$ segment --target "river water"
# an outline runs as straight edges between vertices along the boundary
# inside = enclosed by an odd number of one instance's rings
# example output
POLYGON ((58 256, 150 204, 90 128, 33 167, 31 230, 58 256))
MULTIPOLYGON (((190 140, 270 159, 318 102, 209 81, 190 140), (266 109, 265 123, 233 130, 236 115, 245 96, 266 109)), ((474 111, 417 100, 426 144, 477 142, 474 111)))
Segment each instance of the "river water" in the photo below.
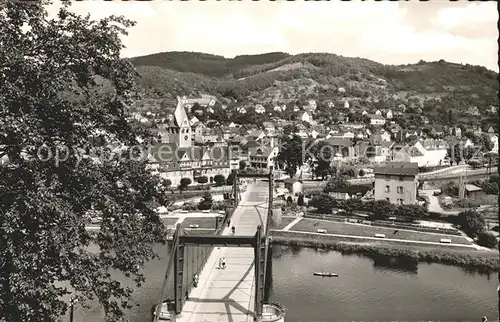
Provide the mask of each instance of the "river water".
MULTIPOLYGON (((484 275, 465 271, 459 268, 436 264, 422 264, 404 263, 353 255, 347 256, 337 252, 275 245, 272 250, 273 261, 267 276, 267 296, 269 300, 281 303, 288 309, 285 321, 377 321, 402 320, 406 321, 429 320, 479 321, 484 314, 492 321, 497 315, 496 275, 484 275), (339 274, 339 278, 325 278, 312 276, 313 271, 331 271, 339 274)), ((151 320, 150 309, 158 299, 167 261, 166 256, 163 259, 149 263, 145 269, 147 279, 144 285, 133 294, 132 302, 136 305, 128 314, 132 322, 145 322, 151 320)), ((98 305, 92 304, 90 309, 76 308, 74 322, 97 322, 104 321, 101 310, 98 305)), ((157 248, 166 255, 166 248, 157 248)))

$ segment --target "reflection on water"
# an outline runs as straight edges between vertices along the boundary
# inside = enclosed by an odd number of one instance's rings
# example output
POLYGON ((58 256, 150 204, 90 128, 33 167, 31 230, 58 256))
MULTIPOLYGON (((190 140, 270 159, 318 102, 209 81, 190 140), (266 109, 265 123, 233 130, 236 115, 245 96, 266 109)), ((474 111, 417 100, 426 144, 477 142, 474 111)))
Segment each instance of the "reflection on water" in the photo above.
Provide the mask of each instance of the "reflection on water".
POLYGON ((380 270, 384 271, 388 270, 392 271, 396 273, 409 274, 418 274, 418 261, 406 259, 407 258, 394 258, 382 256, 372 257, 373 263, 373 268, 376 270, 380 270))
POLYGON ((379 257, 370 258, 363 255, 343 255, 337 252, 317 249, 281 246, 273 246, 274 256, 273 264, 268 274, 272 276, 272 285, 269 285, 269 299, 283 304, 288 310, 286 321, 335 321, 358 320, 382 321, 395 320, 478 320, 485 315, 492 319, 497 315, 497 300, 495 280, 476 271, 465 271, 457 267, 434 264, 418 264, 412 261, 379 257), (313 271, 331 271, 339 274, 339 278, 324 278, 311 276, 313 271))

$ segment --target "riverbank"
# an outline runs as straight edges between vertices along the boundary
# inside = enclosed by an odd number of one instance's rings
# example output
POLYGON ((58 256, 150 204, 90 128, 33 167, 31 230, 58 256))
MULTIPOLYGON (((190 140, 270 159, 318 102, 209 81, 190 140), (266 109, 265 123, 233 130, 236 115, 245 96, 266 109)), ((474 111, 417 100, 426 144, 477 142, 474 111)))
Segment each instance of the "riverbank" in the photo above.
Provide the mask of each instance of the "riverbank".
POLYGON ((371 241, 336 238, 331 236, 289 231, 283 231, 273 230, 271 233, 274 244, 315 248, 327 248, 345 254, 358 254, 365 255, 369 257, 379 256, 401 258, 409 259, 414 261, 432 263, 436 263, 456 266, 488 272, 500 271, 500 261, 498 257, 498 252, 478 250, 468 248, 448 246, 437 247, 432 245, 404 245, 382 241, 371 241))

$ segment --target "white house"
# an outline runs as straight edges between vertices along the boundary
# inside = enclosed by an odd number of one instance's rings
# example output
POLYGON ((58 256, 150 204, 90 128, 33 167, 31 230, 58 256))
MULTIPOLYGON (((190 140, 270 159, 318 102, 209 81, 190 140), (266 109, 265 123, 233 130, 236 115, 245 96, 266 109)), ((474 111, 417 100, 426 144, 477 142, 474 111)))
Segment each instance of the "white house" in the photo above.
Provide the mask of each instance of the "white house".
POLYGON ((285 187, 290 193, 295 194, 301 193, 303 189, 303 186, 301 182, 293 178, 288 178, 284 180, 284 183, 285 187))
POLYGON ((375 113, 375 115, 380 115, 378 116, 382 115, 381 111, 379 110, 378 109, 375 113))
POLYGON ((492 144, 493 142, 493 147, 491 151, 489 152, 498 153, 498 147, 499 143, 498 141, 498 137, 497 135, 493 135, 490 137, 492 144))
POLYGON ((338 92, 343 93, 347 92, 346 91, 345 88, 341 87, 339 87, 338 90, 338 92))
MULTIPOLYGON (((423 141, 417 141, 414 145, 401 150, 400 153, 406 154, 407 159, 406 160, 413 163, 418 163, 418 167, 431 167, 443 165, 447 164, 448 157, 447 156, 448 151, 447 150, 448 146, 445 141, 439 140, 425 140, 423 141)), ((397 153, 400 158, 401 154, 397 153)))
POLYGON ((366 114, 366 115, 370 120, 370 124, 375 125, 384 125, 386 122, 385 118, 383 116, 375 114, 366 114))
POLYGON ((301 117, 301 120, 304 122, 310 123, 312 121, 312 117, 308 112, 304 112, 301 117))
POLYGON ((350 107, 349 102, 346 100, 344 103, 344 108, 347 109, 350 107))
POLYGON ((246 110, 244 107, 241 107, 237 109, 238 113, 242 114, 246 114, 247 111, 246 110))
POLYGON ((301 109, 297 106, 294 106, 293 111, 295 112, 299 112, 300 110, 301 109))
POLYGON ((393 114, 391 110, 389 110, 386 115, 387 120, 388 119, 392 119, 393 118, 393 114))
POLYGON ((274 111, 281 112, 283 111, 281 107, 278 105, 276 105, 273 109, 274 111))
POLYGON ((343 136, 345 138, 354 138, 355 136, 355 134, 353 132, 349 131, 348 131, 344 133, 343 136))
POLYGON ((198 120, 200 119, 196 118, 196 116, 193 116, 191 120, 190 121, 190 125, 192 126, 197 123, 200 121, 198 120))
POLYGON ((316 139, 319 134, 316 130, 312 130, 310 134, 312 138, 316 139))
POLYGON ((312 110, 316 110, 317 108, 317 104, 315 100, 309 100, 308 104, 309 106, 312 110))
POLYGON ((251 147, 249 149, 248 156, 249 162, 251 167, 263 169, 269 169, 274 166, 274 158, 278 155, 279 151, 279 147, 251 147))
POLYGON ((363 116, 368 114, 368 112, 364 110, 362 113, 362 117, 363 116))
POLYGON ((333 102, 329 101, 327 105, 329 108, 334 108, 335 106, 335 104, 333 102))
POLYGON ((261 114, 265 113, 265 109, 264 106, 263 106, 259 104, 258 103, 255 107, 255 112, 259 114, 261 114))

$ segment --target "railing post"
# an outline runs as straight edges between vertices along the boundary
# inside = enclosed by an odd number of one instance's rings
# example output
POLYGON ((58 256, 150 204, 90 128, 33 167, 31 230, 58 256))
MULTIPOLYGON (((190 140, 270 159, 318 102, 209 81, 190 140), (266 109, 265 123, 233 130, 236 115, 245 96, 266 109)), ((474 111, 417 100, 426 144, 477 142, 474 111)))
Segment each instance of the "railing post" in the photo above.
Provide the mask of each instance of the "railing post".
POLYGON ((161 289, 162 291, 160 295, 160 299, 156 307, 153 321, 158 322, 162 309, 165 294, 168 280, 168 275, 171 269, 175 259, 174 257, 178 250, 178 246, 181 232, 181 225, 177 223, 176 228, 174 235, 172 247, 172 251, 170 255, 165 274, 165 277, 161 289))
POLYGON ((185 254, 184 250, 185 246, 183 243, 178 243, 177 249, 175 253, 174 264, 174 283, 175 313, 179 315, 182 311, 184 294, 183 293, 183 288, 184 266, 184 258, 185 254))
POLYGON ((237 170, 232 170, 233 176, 233 194, 235 203, 235 207, 239 202, 238 189, 238 179, 237 170))
POLYGON ((265 239, 263 242, 262 230, 262 226, 258 225, 257 230, 255 237, 256 238, 254 251, 255 257, 255 297, 254 312, 255 310, 254 320, 257 321, 260 317, 262 313, 262 309, 264 288, 265 260, 265 249, 262 248, 265 247, 265 239))

